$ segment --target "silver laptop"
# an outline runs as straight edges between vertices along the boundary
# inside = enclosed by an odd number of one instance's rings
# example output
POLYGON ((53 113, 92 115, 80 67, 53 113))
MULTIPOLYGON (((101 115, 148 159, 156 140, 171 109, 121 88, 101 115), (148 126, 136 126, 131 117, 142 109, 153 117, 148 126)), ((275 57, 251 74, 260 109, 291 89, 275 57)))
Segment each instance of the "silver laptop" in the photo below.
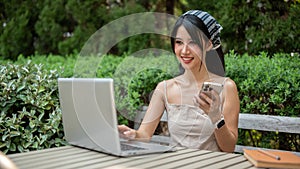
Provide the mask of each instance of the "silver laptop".
POLYGON ((68 142, 73 145, 119 156, 125 156, 142 154, 164 152, 176 150, 172 147, 151 143, 142 142, 125 140, 119 137, 117 126, 117 118, 114 97, 113 79, 107 78, 59 78, 58 82, 60 103, 63 117, 63 122, 65 137, 68 142))

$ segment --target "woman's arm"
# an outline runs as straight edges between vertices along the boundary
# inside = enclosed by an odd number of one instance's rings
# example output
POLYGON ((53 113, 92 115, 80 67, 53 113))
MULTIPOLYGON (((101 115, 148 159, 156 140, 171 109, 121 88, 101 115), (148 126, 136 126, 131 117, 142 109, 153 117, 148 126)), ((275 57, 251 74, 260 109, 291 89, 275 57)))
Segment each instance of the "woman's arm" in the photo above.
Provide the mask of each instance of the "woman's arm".
POLYGON ((164 96, 164 86, 163 82, 162 82, 158 84, 153 94, 148 108, 144 118, 139 128, 136 133, 136 138, 141 139, 150 139, 155 131, 160 121, 160 119, 165 109, 164 96))
POLYGON ((215 136, 220 149, 225 152, 233 152, 237 141, 238 139, 238 123, 240 108, 240 102, 236 85, 234 81, 230 79, 227 79, 224 88, 224 95, 223 112, 225 123, 225 125, 220 128, 215 130, 215 136))
POLYGON ((122 125, 118 126, 119 131, 123 137, 131 139, 137 139, 143 141, 145 141, 150 140, 158 125, 160 121, 160 119, 165 109, 164 98, 164 86, 163 82, 160 82, 157 86, 153 93, 149 106, 142 122, 138 130, 130 129, 129 127, 122 125))

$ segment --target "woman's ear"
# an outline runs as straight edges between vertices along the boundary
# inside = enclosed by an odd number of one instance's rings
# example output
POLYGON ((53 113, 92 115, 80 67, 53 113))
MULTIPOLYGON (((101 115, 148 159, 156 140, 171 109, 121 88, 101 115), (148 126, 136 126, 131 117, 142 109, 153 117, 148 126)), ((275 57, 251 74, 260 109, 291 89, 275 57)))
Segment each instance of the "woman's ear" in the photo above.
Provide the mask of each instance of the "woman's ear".
POLYGON ((206 47, 206 51, 210 51, 213 47, 213 45, 211 41, 209 40, 206 47))

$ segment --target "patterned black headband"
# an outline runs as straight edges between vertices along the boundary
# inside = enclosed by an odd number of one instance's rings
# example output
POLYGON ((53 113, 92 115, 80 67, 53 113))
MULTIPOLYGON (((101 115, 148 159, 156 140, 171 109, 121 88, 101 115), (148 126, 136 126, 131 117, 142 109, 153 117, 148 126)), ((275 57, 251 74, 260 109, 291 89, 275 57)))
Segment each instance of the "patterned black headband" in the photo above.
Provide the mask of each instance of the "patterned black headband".
POLYGON ((191 10, 183 14, 183 16, 188 15, 188 14, 193 15, 197 17, 203 21, 203 22, 206 26, 211 37, 210 40, 212 41, 214 49, 218 48, 221 44, 220 35, 220 31, 224 28, 216 21, 217 20, 208 13, 200 10, 191 10))

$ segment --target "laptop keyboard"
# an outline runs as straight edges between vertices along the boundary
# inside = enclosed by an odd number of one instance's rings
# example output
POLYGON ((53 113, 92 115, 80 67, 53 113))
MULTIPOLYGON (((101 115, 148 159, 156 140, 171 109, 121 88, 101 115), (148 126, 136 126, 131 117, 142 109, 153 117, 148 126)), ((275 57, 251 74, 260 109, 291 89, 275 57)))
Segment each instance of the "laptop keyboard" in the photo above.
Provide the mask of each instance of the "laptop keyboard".
POLYGON ((122 151, 135 150, 146 150, 146 148, 139 147, 131 145, 125 144, 121 144, 121 149, 122 151))

